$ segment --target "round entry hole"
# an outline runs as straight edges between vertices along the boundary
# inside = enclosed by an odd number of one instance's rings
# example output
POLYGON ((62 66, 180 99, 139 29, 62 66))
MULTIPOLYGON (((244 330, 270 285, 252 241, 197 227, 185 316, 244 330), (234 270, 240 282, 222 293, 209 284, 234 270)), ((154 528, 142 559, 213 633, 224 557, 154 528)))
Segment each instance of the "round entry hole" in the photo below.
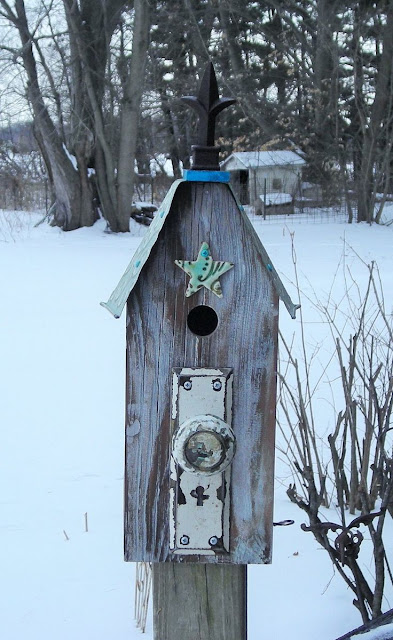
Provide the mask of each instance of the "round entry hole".
POLYGON ((189 313, 187 319, 187 324, 190 331, 199 336, 207 336, 214 332, 218 324, 218 317, 215 311, 211 307, 204 305, 200 305, 193 308, 189 313))

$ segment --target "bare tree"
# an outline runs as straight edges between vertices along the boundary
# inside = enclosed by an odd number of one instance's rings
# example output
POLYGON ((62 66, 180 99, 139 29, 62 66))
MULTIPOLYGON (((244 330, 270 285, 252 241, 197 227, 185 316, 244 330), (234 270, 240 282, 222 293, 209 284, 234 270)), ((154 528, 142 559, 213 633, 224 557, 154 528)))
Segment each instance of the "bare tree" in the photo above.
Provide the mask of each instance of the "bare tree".
POLYGON ((217 126, 217 137, 225 152, 276 146, 303 150, 309 159, 308 178, 319 184, 330 197, 339 189, 344 193, 351 221, 353 208, 357 207, 359 221, 379 220, 384 201, 391 190, 391 160, 393 116, 393 1, 348 3, 343 0, 265 0, 238 2, 234 0, 83 0, 38 0, 35 8, 21 0, 0 0, 0 25, 7 25, 14 36, 0 45, 17 73, 22 66, 26 93, 34 117, 36 134, 52 189, 54 222, 67 230, 92 223, 100 213, 113 231, 126 231, 135 181, 135 162, 148 171, 149 157, 158 153, 170 156, 175 177, 181 176, 181 165, 188 166, 194 126, 193 118, 178 98, 194 89, 196 79, 210 58, 227 93, 239 98, 233 113, 224 114, 217 126), (154 114, 149 106, 140 124, 141 107, 155 102, 154 114))
POLYGON ((100 210, 112 231, 128 231, 134 180, 134 162, 138 138, 137 127, 143 86, 144 68, 148 45, 149 5, 148 0, 137 0, 133 3, 115 0, 96 3, 91 0, 41 0, 39 11, 29 17, 23 0, 15 0, 13 8, 7 0, 0 0, 2 22, 14 27, 21 46, 13 46, 12 54, 21 60, 26 79, 26 96, 32 110, 36 135, 47 169, 53 192, 53 222, 66 230, 94 224, 100 210), (116 91, 116 114, 110 111, 108 96, 113 90, 114 80, 107 76, 113 50, 112 40, 124 16, 132 36, 132 51, 126 54, 122 86, 119 82, 116 91), (55 54, 58 65, 58 77, 52 72, 55 54), (53 25, 56 21, 61 27, 57 32, 53 25))
MULTIPOLYGON (((366 83, 360 88, 360 78, 365 78, 358 59, 356 62, 357 84, 355 88, 357 99, 359 130, 358 140, 361 142, 359 164, 356 176, 356 185, 358 204, 358 221, 364 221, 371 222, 374 217, 374 211, 377 193, 384 190, 385 177, 390 176, 390 155, 392 143, 391 136, 393 113, 393 0, 388 0, 386 14, 386 21, 380 25, 381 41, 379 46, 380 50, 378 57, 372 103, 369 107, 370 86, 366 83)), ((357 55, 361 55, 358 39, 361 35, 359 28, 355 32, 355 43, 357 55)))
POLYGON ((117 214, 118 227, 120 231, 128 231, 129 225, 130 203, 132 199, 134 187, 134 172, 129 169, 134 167, 137 148, 139 115, 142 97, 143 84, 149 39, 149 6, 146 0, 134 0, 135 12, 132 49, 129 71, 124 87, 123 104, 121 113, 118 170, 118 191, 117 214))
POLYGON ((42 150, 44 159, 50 168, 50 173, 56 198, 54 215, 57 224, 66 230, 75 229, 82 225, 88 225, 93 223, 95 219, 92 203, 92 196, 90 190, 81 185, 80 174, 75 169, 65 148, 61 136, 50 114, 41 90, 34 51, 34 44, 35 38, 29 27, 23 0, 16 0, 13 10, 5 0, 1 0, 0 4, 2 17, 7 19, 16 29, 20 40, 20 47, 16 54, 21 58, 26 75, 26 95, 32 110, 39 144, 42 150))

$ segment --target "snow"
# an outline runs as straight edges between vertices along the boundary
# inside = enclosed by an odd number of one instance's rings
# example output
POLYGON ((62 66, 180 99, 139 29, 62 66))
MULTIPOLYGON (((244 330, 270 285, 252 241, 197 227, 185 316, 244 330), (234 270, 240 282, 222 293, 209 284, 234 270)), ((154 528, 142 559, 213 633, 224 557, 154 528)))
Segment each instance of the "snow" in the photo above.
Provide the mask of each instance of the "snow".
POLYGON ((369 631, 365 633, 353 635, 352 634, 351 639, 355 640, 357 638, 363 640, 390 640, 393 636, 393 624, 387 624, 379 628, 369 631))
POLYGON ((285 204, 289 204, 293 202, 293 197, 291 194, 282 192, 269 192, 259 196, 260 200, 264 203, 266 201, 266 206, 285 204))
MULTIPOLYGON (((165 174, 169 177, 173 177, 173 168, 171 160, 165 154, 159 154, 150 160, 150 171, 152 176, 155 176, 161 173, 165 174)), ((180 163, 181 168, 183 163, 180 163)))
POLYGON ((393 203, 391 202, 386 202, 384 206, 380 222, 385 225, 392 225, 393 223, 393 203))
POLYGON ((262 167, 304 165, 305 161, 300 152, 296 152, 288 150, 275 150, 271 151, 236 152, 235 152, 220 164, 223 169, 228 165, 231 169, 236 168, 241 168, 241 165, 250 168, 262 167))
POLYGON ((72 165, 76 171, 78 170, 77 161, 76 157, 71 153, 70 152, 64 143, 63 144, 63 149, 65 153, 70 161, 72 165))
MULTIPOLYGON (((92 228, 66 233, 46 225, 33 226, 43 215, 0 212, 1 334, 0 371, 2 440, 0 450, 0 595, 1 636, 6 640, 77 640, 96 639, 135 640, 142 637, 133 620, 134 584, 134 565, 122 562, 124 380, 125 368, 125 318, 116 321, 98 304, 109 297, 146 230, 133 223, 134 234, 108 234, 101 219, 92 228)), ((249 640, 289 637, 293 640, 332 640, 362 624, 352 602, 353 596, 334 572, 326 553, 314 542, 313 535, 299 530, 305 516, 287 499, 285 491, 292 478, 281 455, 277 454, 275 521, 294 519, 294 526, 274 528, 273 565, 249 567, 249 640)), ((324 340, 324 330, 307 301, 307 295, 328 293, 339 262, 345 260, 360 287, 367 279, 363 261, 377 260, 385 291, 385 301, 391 305, 393 286, 393 227, 338 224, 298 224, 292 219, 267 224, 258 220, 254 225, 295 303, 297 299, 292 258, 292 236, 295 244, 298 273, 304 295, 302 303, 308 342, 312 345, 324 340)), ((282 305, 280 323, 286 337, 300 331, 299 320, 292 321, 282 305)), ((150 611, 145 639, 153 638, 150 611)), ((393 607, 392 594, 385 606, 393 607)), ((341 285, 336 273, 338 293, 341 285)))

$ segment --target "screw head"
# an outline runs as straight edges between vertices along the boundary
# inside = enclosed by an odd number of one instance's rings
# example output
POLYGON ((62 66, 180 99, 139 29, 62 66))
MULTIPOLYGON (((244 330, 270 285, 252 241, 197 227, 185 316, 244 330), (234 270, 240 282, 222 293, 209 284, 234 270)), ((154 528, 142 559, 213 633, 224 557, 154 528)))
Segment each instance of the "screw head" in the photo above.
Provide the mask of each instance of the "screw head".
POLYGON ((188 545, 189 543, 189 536, 185 535, 182 535, 180 538, 180 543, 183 545, 188 545))
POLYGON ((189 390, 191 390, 192 386, 192 382, 190 380, 186 380, 183 384, 183 388, 188 391, 189 390))
POLYGON ((218 544, 218 540, 217 536, 212 536, 209 540, 209 544, 212 546, 216 546, 218 544))
POLYGON ((222 388, 222 384, 220 380, 217 380, 213 381, 213 389, 216 391, 220 391, 222 388))

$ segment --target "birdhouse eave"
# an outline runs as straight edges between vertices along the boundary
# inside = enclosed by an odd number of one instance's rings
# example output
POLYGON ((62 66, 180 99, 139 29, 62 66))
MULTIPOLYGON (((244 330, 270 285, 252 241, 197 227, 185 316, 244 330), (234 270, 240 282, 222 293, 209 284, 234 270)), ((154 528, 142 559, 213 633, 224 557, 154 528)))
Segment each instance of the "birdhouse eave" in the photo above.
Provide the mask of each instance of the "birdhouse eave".
POLYGON ((99 303, 110 312, 116 319, 120 318, 127 299, 139 278, 145 264, 158 238, 168 216, 174 196, 180 183, 184 182, 183 178, 174 181, 160 207, 156 213, 153 220, 119 282, 107 301, 99 303))

